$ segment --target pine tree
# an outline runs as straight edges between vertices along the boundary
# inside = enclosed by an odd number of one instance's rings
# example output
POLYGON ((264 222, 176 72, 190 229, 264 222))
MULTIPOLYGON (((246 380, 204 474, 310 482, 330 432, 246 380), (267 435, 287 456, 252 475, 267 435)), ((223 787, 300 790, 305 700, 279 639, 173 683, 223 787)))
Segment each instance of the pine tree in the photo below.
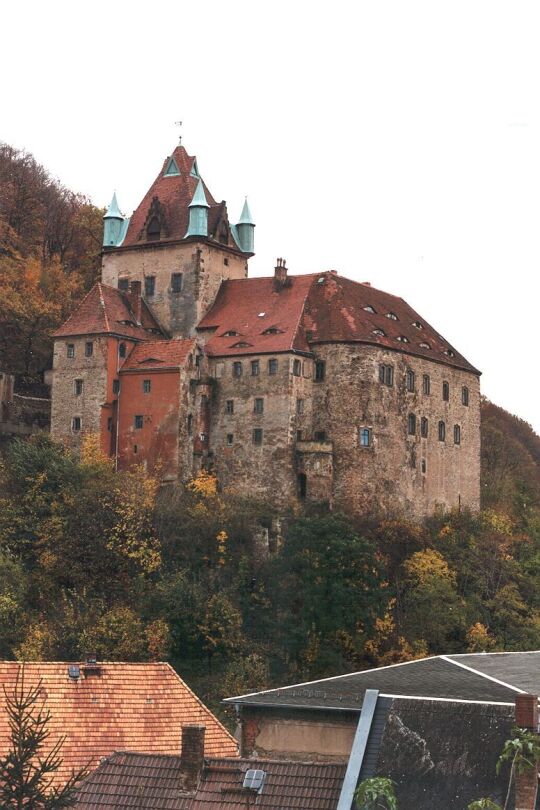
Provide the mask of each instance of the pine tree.
POLYGON ((5 706, 9 720, 11 746, 6 756, 0 760, 0 807, 4 810, 58 810, 73 806, 80 782, 86 775, 85 769, 73 773, 63 786, 53 785, 54 776, 62 765, 61 750, 66 737, 60 738, 45 755, 43 749, 50 735, 49 726, 50 712, 44 708, 41 693, 42 681, 33 687, 25 688, 24 665, 19 671, 14 688, 10 695, 4 686, 5 706))

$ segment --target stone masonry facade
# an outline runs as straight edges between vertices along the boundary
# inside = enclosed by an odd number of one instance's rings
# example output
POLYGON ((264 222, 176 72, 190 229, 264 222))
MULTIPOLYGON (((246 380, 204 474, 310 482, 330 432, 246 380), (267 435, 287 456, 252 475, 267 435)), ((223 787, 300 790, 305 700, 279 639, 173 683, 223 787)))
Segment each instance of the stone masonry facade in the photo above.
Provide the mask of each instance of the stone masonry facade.
POLYGON ((86 433, 99 434, 103 451, 114 457, 118 469, 141 463, 169 482, 184 482, 204 467, 215 471, 221 489, 268 499, 282 506, 309 502, 358 514, 374 511, 420 517, 438 508, 479 508, 480 454, 480 373, 402 299, 330 272, 291 277, 282 259, 269 277, 249 279, 246 265, 252 253, 253 227, 246 204, 239 225, 230 226, 224 203, 216 203, 198 175, 195 161, 180 146, 172 153, 177 171, 169 176, 170 158, 131 220, 123 220, 115 207, 110 210, 101 281, 56 335, 52 403, 52 436, 77 450, 86 433))

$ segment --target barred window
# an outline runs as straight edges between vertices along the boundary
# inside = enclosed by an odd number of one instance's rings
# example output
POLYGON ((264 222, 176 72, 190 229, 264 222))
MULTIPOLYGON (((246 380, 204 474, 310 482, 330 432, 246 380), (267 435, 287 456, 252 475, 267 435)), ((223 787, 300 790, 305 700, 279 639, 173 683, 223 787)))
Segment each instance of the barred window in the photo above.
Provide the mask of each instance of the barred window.
POLYGON ((230 415, 234 414, 234 400, 227 400, 226 403, 226 414, 230 415))
POLYGON ((83 392, 83 380, 81 379, 76 379, 74 383, 75 395, 78 396, 82 394, 83 392))
POLYGON ((148 394, 146 393, 150 393, 151 389, 151 380, 149 379, 144 379, 142 385, 143 393, 148 394))
POLYGON ((143 427, 143 415, 135 415, 134 418, 134 428, 137 429, 142 429, 143 427))

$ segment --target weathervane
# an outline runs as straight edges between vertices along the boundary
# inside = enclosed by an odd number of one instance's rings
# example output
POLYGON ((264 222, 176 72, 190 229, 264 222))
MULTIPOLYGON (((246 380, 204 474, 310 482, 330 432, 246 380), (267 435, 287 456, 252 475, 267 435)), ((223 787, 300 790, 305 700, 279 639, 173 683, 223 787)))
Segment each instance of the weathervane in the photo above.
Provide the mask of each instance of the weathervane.
MULTIPOLYGON (((175 126, 178 126, 180 129, 182 126, 182 121, 177 121, 176 123, 175 121, 175 126)), ((181 132, 179 135, 179 145, 181 145, 182 137, 181 132)))

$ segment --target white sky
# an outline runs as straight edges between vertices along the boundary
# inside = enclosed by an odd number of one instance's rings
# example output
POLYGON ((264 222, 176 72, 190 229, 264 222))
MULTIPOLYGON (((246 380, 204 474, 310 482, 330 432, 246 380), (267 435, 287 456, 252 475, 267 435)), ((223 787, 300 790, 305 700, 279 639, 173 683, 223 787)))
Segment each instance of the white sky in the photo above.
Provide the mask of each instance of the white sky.
POLYGON ((482 372, 482 391, 492 400, 540 428, 538 338, 540 331, 540 30, 540 4, 518 0, 400 0, 229 2, 108 1, 72 2, 20 2, 3 4, 0 16, 0 140, 27 149, 68 187, 88 194, 97 205, 106 205, 116 188, 122 209, 131 214, 177 141, 176 120, 183 120, 183 141, 217 200, 226 198, 232 222, 237 220, 246 193, 257 224, 255 258, 250 261, 251 275, 270 275, 277 256, 285 257, 292 274, 331 269, 402 296, 482 372))

